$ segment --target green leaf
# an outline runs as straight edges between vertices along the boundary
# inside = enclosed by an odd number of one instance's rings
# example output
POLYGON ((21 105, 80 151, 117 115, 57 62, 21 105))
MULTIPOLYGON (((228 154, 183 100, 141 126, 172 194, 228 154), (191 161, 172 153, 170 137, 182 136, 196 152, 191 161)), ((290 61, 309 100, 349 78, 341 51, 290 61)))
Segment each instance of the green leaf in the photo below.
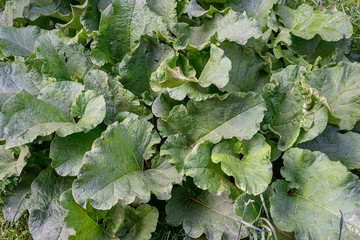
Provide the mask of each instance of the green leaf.
MULTIPOLYGON (((1 129, 0 134, 2 138, 7 140, 6 147, 9 148, 22 145, 33 141, 38 136, 47 136, 55 131, 59 136, 64 137, 73 133, 84 131, 88 131, 92 129, 102 122, 105 116, 105 102, 102 96, 96 96, 92 93, 93 97, 90 101, 81 103, 84 112, 80 119, 76 124, 68 110, 66 114, 66 104, 63 108, 57 107, 65 101, 53 99, 56 105, 49 103, 47 99, 42 100, 30 94, 23 89, 13 97, 6 101, 2 109, 2 114, 0 119, 1 129), (20 120, 22 124, 17 124, 20 120)), ((67 87, 59 88, 59 96, 62 91, 64 96, 67 96, 66 91, 63 91, 76 84, 69 82, 56 83, 43 89, 44 92, 51 88, 62 85, 67 87)), ((90 90, 82 94, 71 96, 81 98, 85 94, 90 93, 90 90)), ((69 103, 68 99, 65 99, 67 103, 69 103)))
POLYGON ((86 133, 77 133, 64 137, 60 137, 56 136, 53 140, 50 147, 50 153, 49 157, 53 159, 51 165, 60 176, 76 176, 80 169, 83 164, 83 157, 86 152, 91 150, 92 143, 100 136, 103 129, 102 127, 98 127, 86 133))
POLYGON ((43 15, 43 16, 47 16, 51 17, 56 18, 63 21, 70 21, 71 19, 71 1, 69 0, 55 0, 45 1, 45 2, 41 0, 32 0, 29 5, 24 12, 27 17, 32 21, 36 20, 38 18, 43 15))
POLYGON ((340 163, 331 161, 322 153, 294 148, 287 151, 283 157, 284 161, 284 167, 281 171, 282 175, 288 183, 282 180, 278 180, 272 185, 275 191, 275 195, 270 198, 271 206, 271 215, 277 227, 284 231, 295 231, 297 239, 338 239, 340 226, 341 211, 343 215, 342 239, 359 239, 359 223, 360 209, 359 205, 360 197, 360 182, 357 176, 351 173, 340 163))
POLYGON ((259 93, 261 93, 266 82, 268 82, 268 76, 263 70, 267 63, 256 54, 253 50, 243 46, 237 44, 233 42, 223 42, 219 47, 224 51, 224 55, 231 61, 231 69, 229 73, 229 82, 226 86, 222 88, 223 91, 232 92, 244 92, 253 91, 259 93))
POLYGON ((272 178, 272 165, 270 161, 271 155, 271 147, 266 142, 264 137, 257 133, 251 140, 245 140, 241 142, 235 139, 222 141, 215 146, 212 151, 211 158, 214 163, 221 163, 221 169, 229 176, 234 177, 236 186, 249 194, 257 195, 265 191, 270 183, 272 178))
POLYGON ((106 63, 114 64, 121 61, 126 54, 135 50, 139 45, 141 35, 150 34, 155 31, 162 31, 166 30, 167 26, 165 22, 172 21, 172 17, 176 17, 175 11, 172 7, 175 1, 153 0, 149 1, 143 0, 114 0, 111 6, 106 9, 102 14, 99 27, 99 35, 95 36, 95 41, 92 45, 92 51, 91 55, 94 63, 98 65, 103 65, 106 63))
MULTIPOLYGON (((98 239, 105 239, 103 240, 112 239, 116 239, 107 235, 106 232, 105 226, 102 225, 101 222, 105 222, 108 214, 109 216, 109 211, 99 210, 94 209, 90 204, 87 204, 86 210, 76 203, 72 195, 72 191, 69 189, 63 193, 60 197, 60 202, 62 207, 68 211, 65 218, 64 217, 64 222, 67 229, 74 231, 76 233, 70 235, 69 239, 73 240, 98 239)), ((113 208, 116 209, 116 207, 113 208)))
POLYGON ((226 86, 229 81, 229 72, 232 67, 231 61, 224 55, 224 51, 220 48, 216 47, 215 45, 211 44, 210 53, 210 57, 208 61, 204 67, 199 78, 199 85, 203 87, 207 87, 211 84, 215 84, 218 88, 222 88, 226 86))
POLYGON ((249 194, 244 193, 237 198, 234 204, 234 210, 235 214, 243 218, 243 220, 248 222, 251 223, 255 222, 259 217, 262 209, 262 203, 259 197, 257 196, 247 195, 249 194))
POLYGON ((187 139, 188 145, 195 145, 196 143, 208 140, 214 143, 220 141, 222 137, 227 138, 236 137, 240 139, 250 139, 259 129, 259 125, 264 115, 265 105, 261 96, 255 93, 237 93, 228 95, 223 101, 216 97, 201 102, 189 101, 186 106, 180 105, 174 107, 165 122, 158 122, 158 128, 163 136, 168 136, 176 133, 180 133, 185 135, 187 139))
POLYGON ((64 220, 67 228, 74 230, 77 233, 69 238, 74 240, 87 239, 151 239, 151 232, 155 231, 159 214, 156 208, 146 204, 142 204, 136 210, 130 206, 124 207, 119 203, 109 210, 100 210, 94 209, 88 202, 86 209, 83 208, 76 203, 72 195, 72 191, 68 190, 61 195, 61 205, 68 210, 68 213, 64 220))
POLYGON ((0 145, 0 182, 4 181, 8 178, 14 176, 20 176, 21 173, 23 169, 27 163, 25 159, 26 155, 30 152, 27 146, 21 147, 19 156, 18 156, 16 160, 12 151, 5 148, 5 145, 0 145))
POLYGON ((57 176, 55 172, 50 167, 41 172, 37 178, 33 182, 31 186, 32 195, 26 204, 30 214, 28 223, 30 232, 35 240, 42 240, 46 239, 50 240, 63 239, 67 239, 69 233, 63 222, 67 212, 60 206, 60 194, 70 188, 74 178, 65 178, 57 176))
POLYGON ((298 66, 292 65, 279 72, 272 75, 272 83, 267 84, 264 88, 263 96, 266 102, 267 110, 271 117, 269 124, 269 128, 280 137, 278 145, 279 150, 284 151, 292 146, 296 141, 299 135, 304 122, 306 110, 310 106, 311 100, 309 93, 304 88, 301 83, 305 69, 298 66))
POLYGON ((319 102, 315 102, 315 103, 311 110, 306 112, 305 114, 304 123, 308 121, 309 121, 311 125, 310 128, 305 130, 303 127, 301 130, 299 136, 296 143, 300 143, 312 140, 324 131, 327 125, 328 119, 328 111, 326 107, 327 106, 325 106, 319 102))
POLYGON ((165 92, 162 92, 154 101, 152 105, 152 111, 155 116, 161 118, 166 118, 168 117, 170 112, 174 106, 181 104, 182 102, 174 100, 175 99, 170 98, 169 94, 165 92))
POLYGON ((245 11, 248 17, 251 18, 255 18, 258 23, 263 27, 265 27, 267 23, 267 19, 271 10, 272 10, 274 4, 275 4, 279 1, 277 0, 250 0, 246 1, 240 0, 228 0, 226 4, 224 5, 227 7, 231 7, 234 11, 242 13, 245 11))
POLYGON ((124 218, 124 222, 118 231, 116 235, 120 237, 120 239, 126 240, 141 239, 147 240, 152 238, 151 232, 155 232, 159 216, 159 213, 156 207, 151 206, 147 204, 143 204, 135 209, 129 206, 125 207, 124 218))
POLYGON ((0 62, 0 107, 8 99, 17 93, 21 90, 24 89, 32 94, 36 95, 40 92, 41 88, 41 84, 43 80, 42 75, 38 72, 36 68, 32 66, 32 62, 28 62, 21 58, 17 58, 14 62, 0 62))
POLYGON ((356 121, 360 120, 359 102, 360 98, 359 90, 360 84, 357 79, 360 72, 359 63, 350 63, 342 62, 335 66, 328 68, 322 68, 306 76, 307 86, 315 90, 322 95, 317 97, 319 97, 321 102, 326 105, 334 119, 329 119, 329 122, 340 126, 340 129, 350 130, 355 126, 356 121), (325 96, 325 100, 321 98, 325 96))
POLYGON ((324 132, 312 140, 298 145, 299 148, 308 149, 312 151, 319 151, 325 153, 331 161, 338 161, 350 169, 355 169, 360 168, 360 160, 358 156, 360 155, 360 134, 354 132, 340 133, 338 127, 333 125, 328 125, 324 132))
POLYGON ((100 70, 91 70, 85 77, 84 84, 86 89, 95 90, 99 95, 103 95, 105 99, 106 103, 106 114, 105 123, 109 125, 113 123, 116 117, 119 113, 124 111, 131 112, 144 117, 148 118, 151 114, 149 110, 144 106, 140 102, 138 98, 129 91, 123 87, 118 78, 114 78, 111 76, 100 70))
POLYGON ((150 201, 150 192, 154 193, 159 199, 169 199, 172 185, 180 180, 176 168, 165 162, 156 168, 147 170, 145 168, 145 161, 154 154, 153 145, 159 143, 160 139, 150 123, 143 119, 130 117, 119 123, 116 122, 108 127, 101 137, 94 142, 91 151, 86 153, 84 159, 84 163, 73 186, 73 194, 76 201, 81 205, 85 204, 86 199, 90 199, 91 204, 98 209, 109 209, 113 206, 120 200, 126 205, 134 201, 136 197, 139 201, 144 203, 150 201))
POLYGON ((284 24, 286 28, 290 29, 290 32, 296 36, 309 40, 314 37, 318 34, 323 40, 328 41, 337 41, 343 38, 343 37, 348 38, 352 35, 353 30, 352 25, 349 19, 345 14, 341 12, 337 12, 332 14, 327 12, 325 9, 321 11, 315 10, 310 6, 306 4, 302 4, 297 10, 294 10, 285 6, 279 5, 276 13, 281 17, 284 24))
POLYGON ((35 26, 31 26, 24 28, 17 28, 10 26, 12 27, 6 27, 0 28, 0 40, 1 52, 6 56, 14 55, 15 56, 28 56, 32 53, 34 53, 34 47, 36 39, 45 32, 39 28, 35 26))
POLYGON ((196 49, 200 50, 210 45, 210 39, 215 36, 218 41, 222 42, 226 40, 232 41, 244 46, 251 37, 258 39, 261 35, 261 29, 255 20, 249 20, 246 16, 246 14, 241 14, 230 9, 225 15, 219 12, 214 14, 214 16, 210 19, 205 17, 202 25, 198 27, 190 27, 189 32, 187 38, 187 45, 196 49))
POLYGON ((11 192, 6 195, 1 196, 2 204, 3 204, 2 208, 2 212, 5 219, 6 220, 13 223, 17 222, 22 215, 27 209, 27 203, 29 194, 30 195, 31 191, 30 186, 31 188, 31 184, 35 177, 35 175, 30 174, 26 174, 21 177, 21 180, 11 192))
POLYGON ((141 94, 147 91, 150 92, 150 78, 152 78, 152 73, 156 71, 162 62, 166 59, 174 56, 174 50, 168 46, 160 43, 148 37, 145 37, 141 39, 139 47, 133 52, 127 54, 119 65, 118 69, 121 83, 129 90, 137 96, 141 97, 141 94))
POLYGON ((212 195, 219 196, 222 192, 227 191, 231 192, 233 196, 230 198, 233 198, 239 191, 233 184, 223 171, 221 168, 220 164, 211 161, 211 153, 213 148, 213 144, 209 141, 205 141, 205 142, 197 144, 192 150, 186 157, 184 161, 184 171, 185 175, 193 177, 194 183, 196 186, 204 190, 208 190, 212 195))
POLYGON ((56 31, 50 31, 40 37, 35 43, 36 53, 39 58, 44 60, 44 64, 42 68, 43 73, 50 77, 54 78, 59 81, 70 81, 74 78, 84 78, 85 74, 90 70, 91 66, 89 55, 89 51, 84 48, 81 44, 75 43, 68 45, 62 42, 59 38, 55 36, 56 31))
POLYGON ((160 154, 162 156, 166 158, 166 160, 175 165, 176 168, 179 173, 183 174, 184 167, 184 163, 185 159, 188 155, 192 149, 192 148, 187 147, 187 141, 185 135, 176 134, 174 135, 170 135, 161 147, 160 154))
POLYGON ((233 202, 228 197, 228 193, 224 193, 219 196, 214 196, 208 192, 198 189, 191 190, 191 188, 183 186, 179 186, 172 191, 172 197, 166 206, 167 222, 172 225, 177 226, 181 224, 187 235, 193 238, 199 238, 204 232, 209 240, 218 240, 223 238, 225 240, 242 238, 247 237, 248 233, 244 225, 239 235, 240 226, 243 219, 233 213, 233 202))

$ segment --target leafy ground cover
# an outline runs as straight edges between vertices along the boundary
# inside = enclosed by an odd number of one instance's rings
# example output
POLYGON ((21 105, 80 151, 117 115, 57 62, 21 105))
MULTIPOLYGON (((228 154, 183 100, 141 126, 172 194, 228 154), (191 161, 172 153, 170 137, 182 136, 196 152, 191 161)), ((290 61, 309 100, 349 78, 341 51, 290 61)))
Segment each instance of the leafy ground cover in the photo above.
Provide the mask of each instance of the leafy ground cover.
POLYGON ((8 239, 253 239, 359 239, 360 225, 360 159, 360 80, 357 2, 313 1, 292 1, 265 0, 261 1, 227 0, 113 0, 63 1, 17 0, 0 2, 0 143, 1 239, 8 239))

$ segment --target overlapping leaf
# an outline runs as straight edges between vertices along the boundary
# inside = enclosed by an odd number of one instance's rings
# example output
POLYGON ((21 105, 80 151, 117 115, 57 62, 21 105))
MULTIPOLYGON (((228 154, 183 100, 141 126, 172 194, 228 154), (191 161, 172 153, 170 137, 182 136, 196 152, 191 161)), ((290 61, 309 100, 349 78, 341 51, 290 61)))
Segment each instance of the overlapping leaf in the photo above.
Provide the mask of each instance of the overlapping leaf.
POLYGON ((159 143, 160 139, 150 123, 142 119, 129 117, 121 123, 116 122, 107 129, 100 138, 95 141, 90 152, 87 152, 84 158, 84 163, 73 186, 73 193, 75 200, 81 205, 85 205, 86 199, 90 199, 91 204, 98 209, 109 209, 113 206, 120 200, 126 204, 133 202, 136 198, 142 202, 146 202, 150 200, 150 192, 154 193, 159 199, 166 199, 170 198, 170 192, 172 188, 172 183, 179 182, 179 176, 175 168, 165 161, 159 166, 153 169, 145 170, 145 161, 154 154, 153 145, 159 143))
POLYGON ((270 199, 271 203, 271 214, 275 223, 281 230, 290 232, 295 231, 297 239, 335 239, 339 238, 340 221, 343 221, 342 236, 345 239, 358 239, 360 226, 359 222, 360 214, 359 200, 360 182, 357 176, 348 171, 340 162, 332 162, 322 153, 294 148, 287 151, 284 156, 284 167, 281 172, 286 181, 280 180, 276 181, 273 185, 276 194, 270 199))

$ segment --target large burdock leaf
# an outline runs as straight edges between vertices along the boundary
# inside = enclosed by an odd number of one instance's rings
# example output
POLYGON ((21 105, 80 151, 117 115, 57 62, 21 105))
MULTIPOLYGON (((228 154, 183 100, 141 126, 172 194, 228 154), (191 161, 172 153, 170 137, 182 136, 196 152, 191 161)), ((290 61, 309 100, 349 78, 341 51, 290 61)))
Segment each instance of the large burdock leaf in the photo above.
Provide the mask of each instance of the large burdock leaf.
POLYGON ((249 194, 257 195, 265 191, 267 187, 270 183, 272 178, 272 165, 270 161, 271 153, 271 147, 266 142, 264 137, 257 133, 252 139, 248 140, 240 141, 233 139, 224 141, 219 143, 213 148, 211 158, 214 163, 221 163, 221 168, 226 174, 235 178, 235 182, 238 187, 249 194))
MULTIPOLYGON (((63 193, 60 197, 60 202, 62 207, 68 211, 65 218, 64 217, 64 222, 67 229, 74 231, 69 238, 73 240, 98 239, 102 239, 106 240, 111 239, 117 239, 107 235, 106 227, 112 227, 104 224, 109 213, 109 210, 96 210, 88 203, 86 208, 83 208, 76 203, 72 195, 72 191, 69 189, 63 193)), ((119 208, 114 207, 114 212, 121 214, 122 212, 115 211, 119 208)), ((112 223, 116 224, 116 220, 112 223)), ((120 210, 124 210, 121 207, 120 210)))
POLYGON ((239 45, 233 42, 226 42, 221 43, 220 48, 224 51, 224 55, 231 61, 231 69, 229 73, 229 82, 222 90, 229 92, 244 92, 253 91, 259 93, 261 93, 265 84, 269 79, 268 74, 262 69, 268 64, 251 49, 244 46, 239 45))
POLYGON ((165 122, 159 122, 159 128, 162 135, 167 136, 178 133, 185 135, 187 139, 188 146, 203 141, 208 140, 214 143, 219 142, 222 137, 227 138, 236 137, 240 139, 250 139, 259 129, 259 125, 262 120, 264 115, 265 105, 264 101, 259 94, 248 92, 250 93, 237 93, 228 95, 224 100, 220 100, 218 96, 204 101, 198 102, 192 100, 187 103, 187 107, 180 105, 174 107, 165 122))
POLYGON ((7 140, 7 148, 18 146, 31 142, 38 136, 47 136, 55 131, 59 136, 63 137, 73 133, 84 131, 88 131, 92 129, 102 122, 105 116, 105 102, 103 97, 98 95, 93 91, 89 90, 81 94, 82 84, 71 82, 59 82, 49 85, 43 89, 38 99, 24 90, 22 90, 4 103, 0 117, 0 132, 1 138, 7 140), (76 117, 80 118, 76 123, 69 110, 71 109, 78 109, 76 117))
POLYGON ((42 67, 42 71, 50 77, 54 78, 59 81, 71 81, 75 77, 80 78, 84 78, 85 74, 89 71, 92 65, 90 59, 88 50, 78 43, 74 43, 67 45, 61 41, 58 37, 55 36, 56 31, 50 31, 40 37, 35 43, 36 53, 39 58, 43 59, 45 63, 42 67))
POLYGON ((125 88, 123 86, 118 80, 120 78, 115 78, 100 70, 91 70, 85 77, 84 84, 86 89, 90 89, 96 91, 99 95, 103 95, 106 102, 106 112, 105 123, 109 125, 113 123, 117 115, 121 112, 125 111, 134 113, 140 116, 148 118, 152 116, 151 111, 141 104, 139 98, 125 88))
POLYGON ((20 148, 20 153, 17 159, 15 159, 14 154, 11 150, 5 149, 5 145, 0 145, 0 191, 3 184, 4 185, 2 182, 6 181, 8 177, 16 176, 20 176, 21 173, 23 169, 26 164, 25 156, 30 152, 29 151, 28 147, 25 146, 20 148))
POLYGON ((153 145, 159 143, 160 139, 158 135, 153 129, 153 125, 143 119, 135 117, 129 117, 120 123, 116 122, 108 127, 101 137, 94 142, 91 151, 86 153, 84 159, 84 163, 73 186, 73 194, 75 199, 79 204, 84 206, 87 199, 90 199, 91 204, 98 209, 109 209, 113 206, 120 200, 125 204, 133 202, 136 198, 141 202, 147 202, 150 198, 150 192, 154 193, 159 199, 169 199, 172 187, 172 183, 179 182, 179 175, 174 167, 165 161, 156 168, 145 170, 145 160, 149 159, 154 153, 153 145))
POLYGON ((298 145, 299 148, 308 149, 312 151, 319 151, 325 153, 330 160, 335 161, 339 161, 349 169, 353 169, 360 168, 360 161, 359 157, 360 153, 360 134, 354 132, 340 133, 338 127, 333 125, 328 125, 324 132, 312 140, 298 145))
POLYGON ((311 97, 301 84, 301 80, 305 69, 298 66, 292 65, 277 73, 273 74, 271 83, 265 85, 263 95, 266 102, 267 110, 270 116, 269 128, 280 137, 278 147, 282 152, 283 151, 291 147, 296 141, 304 124, 308 107, 311 102, 311 97))
POLYGON ((78 172, 83 164, 83 157, 86 152, 91 150, 92 143, 100 136, 103 130, 100 126, 86 133, 81 132, 73 134, 65 137, 60 137, 56 136, 53 140, 50 147, 50 155, 49 157, 53 159, 51 165, 59 175, 64 176, 77 176, 78 172))
POLYGON ((271 10, 272 10, 274 4, 275 4, 279 1, 275 0, 250 0, 246 1, 238 0, 228 0, 225 6, 230 7, 235 11, 242 13, 245 11, 248 17, 255 18, 258 23, 263 27, 265 27, 267 23, 267 19, 271 10))
POLYGON ((28 197, 31 192, 31 184, 36 176, 32 174, 27 173, 26 175, 21 176, 21 180, 11 192, 7 194, 2 196, 2 207, 1 205, 3 215, 6 220, 13 223, 17 222, 18 220, 27 209, 27 205, 28 197))
POLYGON ((221 168, 220 164, 212 162, 211 157, 211 152, 213 148, 213 144, 209 141, 205 141, 205 142, 197 144, 192 150, 186 157, 184 161, 184 171, 185 175, 193 177, 194 182, 196 186, 204 190, 207 190, 214 195, 219 196, 222 192, 226 191, 230 191, 232 194, 231 198, 235 200, 239 191, 226 175, 221 168))
POLYGON ((276 194, 270 198, 271 206, 271 215, 277 227, 284 231, 295 231, 297 239, 339 239, 340 222, 343 221, 342 234, 342 239, 359 239, 360 225, 360 182, 357 176, 348 171, 340 162, 332 162, 323 153, 295 148, 287 151, 283 157, 284 161, 284 167, 281 171, 282 175, 288 183, 282 180, 276 181, 273 185, 276 194))
POLYGON ((203 87, 207 87, 211 84, 215 84, 218 88, 222 88, 226 86, 229 81, 229 72, 231 68, 232 64, 230 60, 224 55, 224 51, 220 48, 212 44, 210 50, 210 57, 208 61, 204 67, 199 78, 199 85, 203 87))
POLYGON ((40 92, 41 88, 41 84, 43 80, 43 77, 39 70, 41 66, 37 61, 27 60, 27 61, 21 58, 16 58, 14 62, 0 62, 0 107, 8 99, 17 93, 21 90, 24 89, 30 93, 36 95, 40 92))
POLYGON ((47 16, 59 19, 66 22, 71 20, 72 15, 71 14, 71 3, 73 3, 69 0, 53 0, 49 1, 37 0, 31 0, 29 6, 25 9, 24 13, 32 22, 41 16, 47 16))
POLYGON ((25 28, 17 28, 10 26, 12 27, 6 27, 0 28, 0 40, 1 52, 6 56, 14 55, 15 56, 22 56, 26 57, 35 51, 34 50, 35 40, 42 34, 45 32, 39 28, 35 26, 29 26, 25 28))
POLYGON ((226 40, 232 41, 244 46, 250 38, 258 39, 261 35, 261 28, 255 20, 251 20, 247 18, 246 14, 239 13, 231 10, 224 14, 220 12, 216 12, 212 18, 204 18, 204 22, 201 26, 197 27, 190 27, 186 42, 188 46, 200 50, 210 45, 210 39, 215 36, 218 41, 222 42, 226 40))
POLYGON ((109 210, 100 210, 94 209, 88 202, 85 209, 76 203, 72 195, 72 191, 68 190, 62 194, 60 200, 62 205, 68 212, 64 220, 65 224, 67 228, 75 231, 75 234, 68 239, 76 240, 83 239, 130 239, 150 239, 152 231, 155 231, 159 214, 157 209, 147 204, 142 204, 136 210, 130 206, 123 206, 119 203, 109 210))
POLYGON ((225 192, 219 196, 214 196, 209 192, 194 188, 194 190, 188 187, 183 186, 179 186, 172 191, 172 197, 166 206, 167 220, 168 223, 175 226, 182 225, 187 235, 193 238, 199 238, 202 234, 206 234, 207 239, 212 240, 221 240, 219 239, 232 240, 241 239, 249 235, 246 229, 243 225, 241 232, 239 232, 243 220, 233 212, 233 202, 228 197, 228 193, 225 192))
POLYGON ((27 207, 30 213, 29 220, 29 229, 32 235, 35 240, 45 240, 67 239, 69 233, 64 224, 64 219, 67 211, 60 206, 60 196, 62 193, 70 188, 74 178, 65 178, 57 176, 55 172, 50 168, 49 168, 42 171, 32 184, 31 187, 32 194, 30 199, 28 200, 27 207))
POLYGON ((92 45, 92 51, 91 55, 94 63, 98 65, 103 65, 106 63, 114 64, 121 61, 126 54, 134 50, 139 46, 140 38, 143 35, 158 31, 166 30, 167 26, 166 22, 172 22, 174 17, 176 19, 174 4, 176 4, 174 0, 169 1, 159 0, 114 0, 111 6, 108 7, 102 14, 99 27, 99 35, 95 37, 95 41, 92 45))
POLYGON ((140 42, 139 47, 133 52, 127 54, 123 59, 119 65, 118 68, 121 83, 136 96, 140 97, 142 93, 146 92, 150 92, 150 78, 152 73, 156 71, 162 62, 166 59, 174 56, 174 50, 170 47, 164 44, 158 42, 148 37, 143 37, 140 42))
POLYGON ((127 205, 124 210, 124 221, 119 229, 116 234, 121 239, 125 240, 142 239, 146 240, 151 239, 152 235, 151 233, 155 231, 159 217, 159 213, 156 207, 151 206, 147 204, 143 204, 135 209, 127 205))
POLYGON ((329 119, 331 123, 339 125, 341 129, 351 130, 357 121, 360 120, 360 107, 359 109, 360 94, 359 90, 360 86, 360 82, 357 80, 360 73, 360 63, 354 63, 340 62, 339 64, 333 67, 319 69, 306 77, 307 83, 309 87, 313 88, 321 94, 327 100, 322 101, 328 108, 331 114, 334 119, 329 119))
POLYGON ((352 35, 353 30, 351 22, 345 14, 341 12, 337 12, 333 14, 330 13, 325 10, 320 11, 318 10, 314 10, 310 5, 303 4, 296 10, 294 10, 285 6, 279 5, 276 13, 281 17, 285 27, 289 29, 292 34, 299 37, 309 40, 313 38, 317 33, 324 41, 337 41, 343 38, 343 37, 348 38, 352 35))

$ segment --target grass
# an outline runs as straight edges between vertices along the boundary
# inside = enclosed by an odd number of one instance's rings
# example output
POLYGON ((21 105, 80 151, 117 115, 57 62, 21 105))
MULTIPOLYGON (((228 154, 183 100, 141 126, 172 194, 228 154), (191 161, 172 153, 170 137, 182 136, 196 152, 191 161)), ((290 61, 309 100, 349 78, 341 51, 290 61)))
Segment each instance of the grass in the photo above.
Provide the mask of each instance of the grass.
POLYGON ((24 214, 18 221, 11 225, 11 223, 5 220, 2 214, 2 211, 0 211, 0 239, 5 240, 31 240, 33 239, 29 231, 27 222, 28 218, 28 214, 24 214))

